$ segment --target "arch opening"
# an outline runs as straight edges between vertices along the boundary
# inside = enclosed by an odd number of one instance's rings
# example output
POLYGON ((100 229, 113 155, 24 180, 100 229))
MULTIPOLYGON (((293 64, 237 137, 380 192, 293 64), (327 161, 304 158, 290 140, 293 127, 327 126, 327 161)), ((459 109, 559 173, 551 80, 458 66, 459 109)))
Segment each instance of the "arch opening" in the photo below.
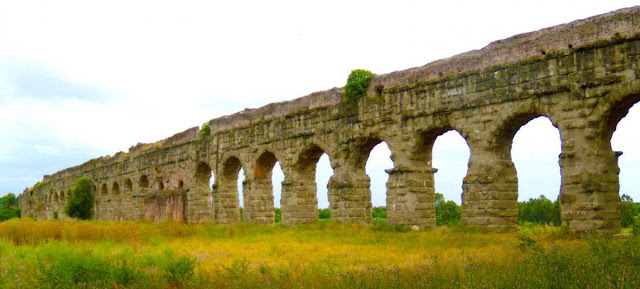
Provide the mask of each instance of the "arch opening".
POLYGON ((328 194, 328 185, 333 172, 328 154, 321 148, 317 145, 313 144, 300 155, 294 169, 296 173, 296 180, 299 180, 304 187, 300 191, 311 193, 303 195, 307 198, 301 202, 301 197, 297 198, 298 200, 297 204, 305 208, 304 210, 313 212, 308 217, 308 222, 314 222, 319 219, 322 220, 330 219, 331 215, 331 203, 328 194))
POLYGON ((369 188, 371 193, 372 215, 373 219, 386 219, 387 193, 387 183, 389 176, 386 172, 386 170, 394 168, 394 165, 391 159, 391 151, 387 143, 383 141, 376 141, 376 144, 371 148, 366 161, 365 167, 365 171, 370 180, 369 188))
POLYGON ((640 192, 638 188, 640 184, 638 177, 640 174, 640 151, 636 146, 640 141, 640 134, 637 133, 637 128, 640 123, 640 105, 636 103, 632 105, 616 125, 612 134, 610 142, 612 150, 616 152, 619 170, 619 195, 621 199, 621 223, 622 227, 629 227, 633 225, 633 217, 638 214, 637 204, 640 200, 640 192))
POLYGON ((145 189, 149 188, 149 183, 148 179, 146 175, 142 175, 139 179, 139 187, 143 189, 145 189))
POLYGON ((435 137, 431 153, 430 165, 437 170, 434 174, 434 185, 435 193, 441 194, 444 201, 453 201, 458 205, 462 205, 462 188, 463 180, 467 173, 470 154, 470 149, 466 141, 458 131, 451 129, 435 137))
POLYGON ((114 182, 112 186, 112 192, 114 195, 118 195, 120 192, 120 188, 118 183, 116 182, 114 182))
MULTIPOLYGON (((262 212, 270 215, 272 211, 274 220, 261 220, 261 222, 267 223, 280 222, 281 216, 280 206, 281 196, 281 184, 284 179, 284 175, 276 157, 272 152, 266 151, 260 155, 256 161, 254 173, 255 181, 254 187, 255 189, 255 195, 251 197, 256 201, 254 206, 256 211, 271 211, 269 212, 262 212)), ((249 204, 247 204, 248 209, 249 204)))
POLYGON ((244 170, 239 159, 235 157, 231 157, 223 163, 222 173, 218 176, 221 180, 220 195, 222 206, 221 211, 223 222, 234 222, 237 220, 242 220, 244 203, 243 192, 243 184, 245 180, 244 170))
POLYGON ((206 187, 210 190, 210 186, 212 174, 212 170, 210 166, 206 163, 205 162, 201 162, 197 168, 196 170, 196 174, 195 178, 198 186, 206 187))
POLYGON ((126 193, 127 192, 131 192, 133 189, 133 185, 131 179, 127 178, 124 183, 126 193))
POLYGON ((106 195, 108 194, 108 189, 107 184, 103 184, 101 187, 101 194, 106 195))
POLYGON ((511 141, 509 155, 516 169, 518 188, 518 204, 519 214, 518 219, 519 223, 532 222, 546 224, 560 225, 562 221, 559 200, 561 181, 561 173, 559 163, 559 156, 561 152, 561 142, 560 133, 547 116, 535 116, 525 122, 518 128, 511 141))

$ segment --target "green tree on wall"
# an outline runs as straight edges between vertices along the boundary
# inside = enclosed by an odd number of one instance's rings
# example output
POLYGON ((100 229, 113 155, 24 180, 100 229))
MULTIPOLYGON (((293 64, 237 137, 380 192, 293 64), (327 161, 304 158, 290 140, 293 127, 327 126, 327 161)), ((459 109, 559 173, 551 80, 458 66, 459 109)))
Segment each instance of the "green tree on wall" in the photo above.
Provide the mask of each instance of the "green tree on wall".
POLYGON ((92 190, 92 185, 90 181, 84 177, 80 177, 77 181, 75 185, 71 191, 71 193, 67 200, 67 204, 65 207, 65 211, 68 216, 84 220, 92 218, 93 214, 94 194, 92 190))
POLYGON ((13 193, 9 193, 0 199, 0 221, 5 221, 14 218, 20 217, 20 211, 16 203, 16 197, 13 193))

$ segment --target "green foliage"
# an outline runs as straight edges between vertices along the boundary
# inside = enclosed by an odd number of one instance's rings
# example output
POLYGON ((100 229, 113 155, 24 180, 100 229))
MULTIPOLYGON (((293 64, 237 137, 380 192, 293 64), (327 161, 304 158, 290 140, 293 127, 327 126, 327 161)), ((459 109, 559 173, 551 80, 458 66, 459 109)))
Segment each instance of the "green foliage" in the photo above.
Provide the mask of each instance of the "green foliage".
POLYGON ((384 219, 373 219, 371 230, 374 231, 393 232, 397 232, 404 233, 411 231, 411 229, 409 226, 397 224, 388 224, 386 220, 384 219))
POLYGON ((67 204, 65 207, 65 211, 67 215, 71 217, 85 220, 87 219, 91 219, 93 215, 94 192, 92 190, 92 186, 91 181, 84 177, 80 177, 77 181, 70 194, 67 200, 67 204))
POLYGON ((20 211, 16 203, 16 195, 10 193, 0 198, 0 221, 5 221, 14 218, 20 217, 20 211))
POLYGON ((344 88, 344 99, 349 102, 355 103, 360 98, 365 95, 369 85, 370 85, 371 79, 374 75, 373 73, 367 70, 356 69, 356 70, 351 71, 346 84, 344 88))
POLYGON ((455 202, 450 200, 448 201, 445 200, 443 195, 439 193, 435 193, 436 213, 436 225, 439 226, 443 225, 448 226, 452 226, 460 223, 461 219, 461 208, 455 202))
POLYGON ((172 283, 183 283, 191 278, 194 274, 196 263, 196 259, 188 256, 182 255, 177 256, 174 252, 168 249, 165 253, 164 263, 163 266, 166 272, 164 277, 172 283))
POLYGON ((319 209, 318 213, 319 215, 319 219, 324 220, 330 219, 330 210, 328 209, 319 209))
POLYGON ((634 224, 634 217, 638 215, 640 206, 640 204, 634 203, 631 197, 625 194, 621 196, 622 203, 621 201, 621 223, 622 227, 632 227, 634 224))
POLYGON ((281 223, 281 217, 282 213, 280 208, 275 208, 275 223, 281 223))
POLYGON ((210 135, 210 127, 208 122, 205 122, 201 127, 200 131, 200 135, 201 137, 205 137, 209 135, 210 135))
POLYGON ((372 211, 372 217, 375 219, 386 219, 387 217, 386 207, 374 207, 372 211))
POLYGON ((538 198, 532 198, 528 201, 524 202, 519 202, 518 207, 519 210, 518 215, 518 220, 521 224, 528 222, 549 225, 551 224, 557 226, 561 225, 562 221, 561 222, 560 206, 559 201, 552 202, 543 195, 538 198))

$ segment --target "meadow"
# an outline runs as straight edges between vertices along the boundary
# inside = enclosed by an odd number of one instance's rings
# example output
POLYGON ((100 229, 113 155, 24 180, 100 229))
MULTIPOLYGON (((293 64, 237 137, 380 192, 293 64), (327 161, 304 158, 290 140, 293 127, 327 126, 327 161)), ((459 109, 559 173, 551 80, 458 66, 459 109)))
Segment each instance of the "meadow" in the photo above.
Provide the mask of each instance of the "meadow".
POLYGON ((317 224, 293 227, 241 224, 230 226, 169 223, 74 221, 40 221, 14 219, 0 223, 0 283, 2 288, 640 288, 640 238, 578 239, 560 227, 533 225, 522 226, 515 233, 487 233, 462 226, 442 227, 430 232, 413 232, 403 227, 386 225, 380 220, 369 226, 322 221, 317 224))

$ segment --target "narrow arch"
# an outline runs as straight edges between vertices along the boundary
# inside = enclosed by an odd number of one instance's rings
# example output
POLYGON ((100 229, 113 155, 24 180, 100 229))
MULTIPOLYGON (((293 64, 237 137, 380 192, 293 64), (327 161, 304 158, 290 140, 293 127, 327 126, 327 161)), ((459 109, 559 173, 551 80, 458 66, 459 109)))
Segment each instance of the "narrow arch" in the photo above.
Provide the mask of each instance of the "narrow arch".
MULTIPOLYGON (((424 222, 424 227, 431 228, 440 225, 447 225, 455 223, 461 218, 462 208, 454 208, 456 212, 447 218, 443 218, 437 214, 442 205, 450 201, 462 205, 464 201, 464 178, 468 174, 471 151, 467 139, 461 131, 453 126, 447 124, 432 128, 419 132, 417 142, 411 153, 411 161, 409 166, 415 170, 413 179, 423 180, 424 186, 416 191, 422 193, 424 203, 419 205, 432 209, 419 214, 422 219, 416 218, 412 223, 424 222)), ((405 198, 404 202, 410 211, 418 211, 412 201, 405 198)))
POLYGON ((383 141, 381 141, 372 148, 365 165, 365 171, 370 179, 371 203, 374 208, 373 213, 374 218, 386 218, 386 213, 387 199, 387 189, 386 185, 389 177, 385 171, 394 167, 393 163, 391 160, 391 151, 387 143, 383 141))
POLYGON ((138 184, 140 188, 145 189, 149 188, 149 183, 148 179, 146 175, 142 175, 139 179, 139 180, 138 184))
MULTIPOLYGON (((274 192, 273 171, 278 161, 275 155, 269 151, 264 151, 256 160, 254 170, 254 178, 251 192, 244 195, 244 214, 245 220, 266 224, 275 223, 275 200, 276 192, 274 192)), ((280 195, 279 191, 276 195, 280 195)))
POLYGON ((470 149, 465 139, 457 130, 451 129, 437 136, 434 141, 431 153, 431 164, 434 169, 434 183, 435 193, 439 193, 443 195, 444 201, 454 201, 457 205, 462 205, 462 188, 463 180, 467 173, 469 159, 470 157, 470 149))
POLYGON ((514 164, 517 175, 517 193, 519 204, 518 222, 536 222, 546 224, 560 225, 562 221, 559 202, 561 182, 561 173, 559 163, 559 156, 561 152, 561 143, 559 130, 554 127, 550 119, 545 116, 539 116, 528 121, 519 128, 512 141, 510 156, 514 164), (544 213, 530 211, 535 206, 537 211, 544 210, 544 213), (541 219, 539 215, 546 216, 541 219))
POLYGON ((56 204, 58 203, 58 196, 57 192, 54 192, 52 198, 53 196, 53 203, 56 204))
POLYGON ((352 172, 350 181, 351 187, 340 186, 331 188, 329 195, 332 203, 340 203, 337 210, 332 210, 332 217, 335 212, 336 219, 340 220, 353 221, 365 223, 371 223, 373 216, 373 207, 372 209, 373 194, 376 194, 381 203, 386 204, 389 194, 386 184, 388 180, 388 176, 384 172, 395 168, 391 151, 391 145, 387 142, 380 138, 374 137, 369 138, 364 138, 354 141, 349 152, 353 154, 352 159, 347 159, 350 164, 349 168, 352 172), (382 146, 381 152, 380 161, 387 168, 382 168, 374 169, 376 178, 381 179, 380 182, 374 182, 374 184, 379 183, 378 188, 372 188, 371 176, 367 173, 367 164, 375 147, 379 146, 383 141, 386 145, 382 146), (353 199, 348 199, 340 198, 340 195, 346 193, 353 195, 353 199), (391 162, 386 161, 390 155, 391 162))
POLYGON ((120 193, 120 187, 118 183, 116 182, 114 182, 112 186, 112 194, 117 195, 121 194, 120 193))
POLYGON ((543 195, 552 200, 556 200, 560 190, 560 168, 558 162, 558 157, 561 151, 560 133, 558 129, 554 127, 549 118, 544 116, 539 116, 522 125, 514 136, 512 142, 510 154, 516 168, 518 180, 518 200, 523 201, 543 195))
MULTIPOLYGON (((619 171, 619 189, 618 194, 621 198, 621 204, 622 227, 632 225, 632 203, 640 201, 640 191, 636 188, 640 187, 640 181, 637 179, 640 174, 640 150, 636 147, 640 140, 640 134, 637 133, 637 128, 640 121, 640 105, 638 101, 639 96, 630 96, 628 102, 632 102, 632 104, 625 103, 621 105, 620 112, 615 116, 614 120, 619 119, 614 128, 610 140, 611 149, 616 152, 619 171), (630 107, 625 111, 623 108, 630 107)), ((614 126, 612 121, 609 128, 614 126)))
POLYGON ((196 170, 195 180, 196 180, 198 186, 210 188, 209 185, 211 180, 212 174, 212 170, 210 166, 206 163, 205 162, 201 162, 198 166, 196 170))
POLYGON ((222 164, 222 171, 219 177, 220 181, 219 194, 219 201, 220 203, 218 211, 218 219, 220 223, 233 223, 237 222, 241 219, 240 208, 242 206, 241 197, 242 192, 240 191, 238 183, 241 181, 238 177, 242 169, 242 165, 239 159, 235 157, 230 157, 222 164))
POLYGON ((131 179, 127 178, 128 179, 125 179, 124 183, 125 191, 128 192, 132 192, 133 188, 133 185, 131 179))
POLYGON ((101 187, 101 191, 100 191, 102 195, 107 195, 108 193, 108 189, 107 184, 103 184, 101 187))
POLYGON ((282 220, 283 224, 292 225, 306 223, 314 223, 321 219, 326 219, 330 218, 331 204, 330 198, 328 198, 328 185, 329 179, 333 173, 328 154, 319 146, 315 144, 311 144, 301 152, 292 168, 292 174, 285 176, 285 181, 288 185, 288 191, 283 191, 283 196, 281 200, 282 214, 282 220), (319 215, 318 208, 322 208, 319 215))

